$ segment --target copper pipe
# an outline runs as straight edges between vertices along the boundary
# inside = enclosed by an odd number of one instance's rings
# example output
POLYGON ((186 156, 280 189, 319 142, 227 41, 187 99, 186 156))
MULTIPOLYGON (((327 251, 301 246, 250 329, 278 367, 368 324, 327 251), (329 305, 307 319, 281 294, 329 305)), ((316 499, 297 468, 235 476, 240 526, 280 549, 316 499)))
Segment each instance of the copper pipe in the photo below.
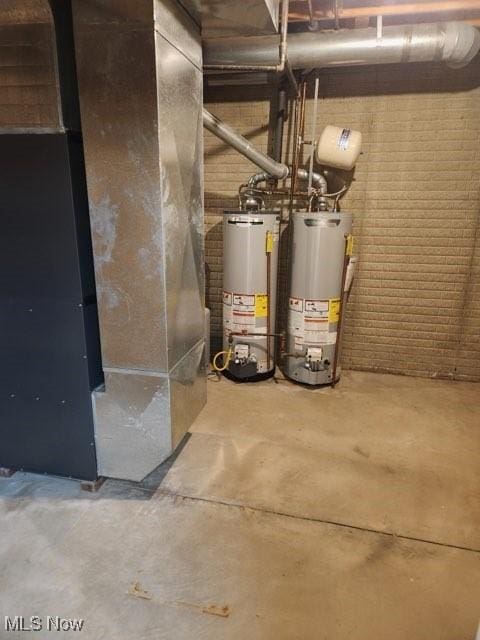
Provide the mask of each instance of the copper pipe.
POLYGON ((235 336, 247 336, 264 337, 268 336, 273 337, 283 337, 284 333, 268 333, 246 332, 241 331, 239 332, 229 332, 229 338, 235 336))
MULTIPOLYGON (((267 336, 271 333, 271 252, 267 250, 267 314, 267 336)), ((267 366, 267 371, 270 370, 271 360, 271 346, 270 342, 271 338, 267 337, 267 366)))
MULTIPOLYGON (((480 10, 480 0, 437 1, 429 2, 387 5, 378 5, 351 7, 344 8, 339 6, 337 15, 330 9, 314 9, 313 14, 313 18, 317 20, 325 20, 346 19, 366 17, 387 16, 397 16, 413 14, 421 14, 453 12, 475 10, 480 10)), ((305 14, 295 11, 291 11, 289 18, 293 20, 310 20, 308 8, 305 14)))
MULTIPOLYGON (((306 101, 306 97, 307 83, 305 78, 303 81, 303 88, 301 104, 301 109, 300 130, 301 140, 303 145, 305 127, 305 121, 306 101)), ((299 152, 300 154, 300 149, 299 152)))
POLYGON ((313 4, 313 0, 306 0, 308 1, 309 21, 311 26, 313 26, 314 20, 313 4))
POLYGON ((331 387, 334 388, 336 384, 336 375, 339 356, 341 335, 343 312, 344 291, 347 271, 350 258, 347 251, 348 243, 348 235, 345 235, 345 239, 344 258, 342 275, 341 286, 341 291, 339 301, 339 316, 337 326, 337 337, 335 345, 334 359, 333 366, 331 387))
POLYGON ((295 133, 292 163, 292 171, 290 189, 291 194, 289 206, 289 220, 293 209, 293 195, 295 191, 298 174, 298 170, 300 163, 300 156, 304 137, 305 115, 306 93, 306 82, 304 78, 300 89, 301 95, 298 108, 298 119, 296 118, 297 128, 295 133))
POLYGON ((295 101, 294 112, 294 125, 293 134, 292 157, 292 177, 290 185, 290 202, 289 204, 290 210, 293 206, 293 195, 292 195, 295 190, 295 186, 297 170, 297 150, 298 146, 299 126, 299 120, 300 100, 301 100, 298 96, 295 101))
POLYGON ((292 162, 292 170, 290 184, 290 192, 288 212, 288 234, 286 252, 286 280, 285 284, 287 296, 289 295, 291 272, 291 250, 293 239, 293 226, 292 221, 294 200, 296 192, 295 192, 301 148, 300 139, 304 134, 300 135, 302 123, 304 127, 304 116, 306 97, 306 81, 304 78, 300 89, 301 95, 301 99, 296 98, 295 105, 295 119, 293 135, 292 162))

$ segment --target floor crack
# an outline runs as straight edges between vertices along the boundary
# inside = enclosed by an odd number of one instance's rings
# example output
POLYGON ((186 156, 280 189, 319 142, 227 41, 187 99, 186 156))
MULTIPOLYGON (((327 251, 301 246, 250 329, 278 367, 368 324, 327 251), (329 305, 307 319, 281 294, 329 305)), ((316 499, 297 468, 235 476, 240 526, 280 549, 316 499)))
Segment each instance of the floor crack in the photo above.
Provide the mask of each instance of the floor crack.
POLYGON ((359 531, 381 535, 396 539, 416 542, 469 552, 473 553, 480 554, 480 549, 422 538, 388 531, 384 531, 373 528, 359 526, 337 521, 298 515, 266 508, 247 505, 239 503, 216 499, 189 495, 173 492, 160 488, 155 495, 214 504, 242 509, 246 509, 257 512, 304 521, 322 524, 326 524, 352 530, 359 531))

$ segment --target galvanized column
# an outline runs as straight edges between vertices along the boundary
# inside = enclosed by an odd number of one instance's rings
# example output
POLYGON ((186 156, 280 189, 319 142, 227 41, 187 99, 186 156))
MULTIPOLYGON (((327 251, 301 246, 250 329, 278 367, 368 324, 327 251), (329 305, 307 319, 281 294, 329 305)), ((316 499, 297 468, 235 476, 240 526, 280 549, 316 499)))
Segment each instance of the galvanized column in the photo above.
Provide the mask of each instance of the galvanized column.
POLYGON ((173 451, 206 401, 206 388, 202 354, 204 346, 203 164, 201 48, 199 30, 182 7, 172 0, 99 0, 94 3, 74 0, 74 16, 80 96, 99 309, 105 389, 95 393, 96 437, 99 474, 140 481, 173 451))

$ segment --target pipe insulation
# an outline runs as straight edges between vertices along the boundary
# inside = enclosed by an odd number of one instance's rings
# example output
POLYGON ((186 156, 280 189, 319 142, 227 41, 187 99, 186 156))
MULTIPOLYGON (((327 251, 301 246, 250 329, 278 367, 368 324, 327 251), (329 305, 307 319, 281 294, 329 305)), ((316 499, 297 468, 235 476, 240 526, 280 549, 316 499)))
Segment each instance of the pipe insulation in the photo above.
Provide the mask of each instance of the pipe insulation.
MULTIPOLYGON (((460 22, 444 22, 423 24, 390 26, 384 27, 379 38, 375 28, 288 34, 288 60, 293 68, 319 68, 341 66, 417 62, 442 61, 455 68, 468 64, 480 49, 480 33, 474 26, 460 22)), ((252 36, 250 37, 230 37, 204 40, 203 49, 204 65, 209 66, 235 65, 250 66, 275 65, 278 61, 278 36, 252 36)))
POLYGON ((204 108, 203 111, 203 124, 207 129, 226 143, 234 148, 271 176, 280 179, 287 178, 289 171, 288 166, 282 163, 276 161, 259 151, 245 138, 236 132, 230 127, 217 118, 204 108))

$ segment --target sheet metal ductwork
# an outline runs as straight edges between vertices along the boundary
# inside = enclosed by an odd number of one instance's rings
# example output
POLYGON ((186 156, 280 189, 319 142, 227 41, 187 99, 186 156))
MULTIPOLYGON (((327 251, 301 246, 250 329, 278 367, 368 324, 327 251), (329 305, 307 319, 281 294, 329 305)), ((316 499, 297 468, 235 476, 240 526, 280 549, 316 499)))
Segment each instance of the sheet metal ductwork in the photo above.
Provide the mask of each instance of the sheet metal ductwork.
MULTIPOLYGON (((461 22, 446 22, 411 25, 389 26, 383 28, 380 36, 375 28, 292 34, 288 35, 288 59, 293 68, 306 68, 416 62, 442 61, 453 67, 460 67, 468 64, 480 49, 480 33, 475 27, 461 22)), ((255 66, 275 65, 278 61, 278 37, 273 36, 208 39, 203 42, 204 64, 208 66, 234 65, 255 66)))
POLYGON ((171 0, 103 0, 99 2, 74 1, 75 42, 100 324, 105 389, 94 393, 97 460, 100 475, 139 481, 172 453, 206 401, 206 382, 203 356, 205 327, 203 229, 202 62, 199 30, 178 4, 171 0))

